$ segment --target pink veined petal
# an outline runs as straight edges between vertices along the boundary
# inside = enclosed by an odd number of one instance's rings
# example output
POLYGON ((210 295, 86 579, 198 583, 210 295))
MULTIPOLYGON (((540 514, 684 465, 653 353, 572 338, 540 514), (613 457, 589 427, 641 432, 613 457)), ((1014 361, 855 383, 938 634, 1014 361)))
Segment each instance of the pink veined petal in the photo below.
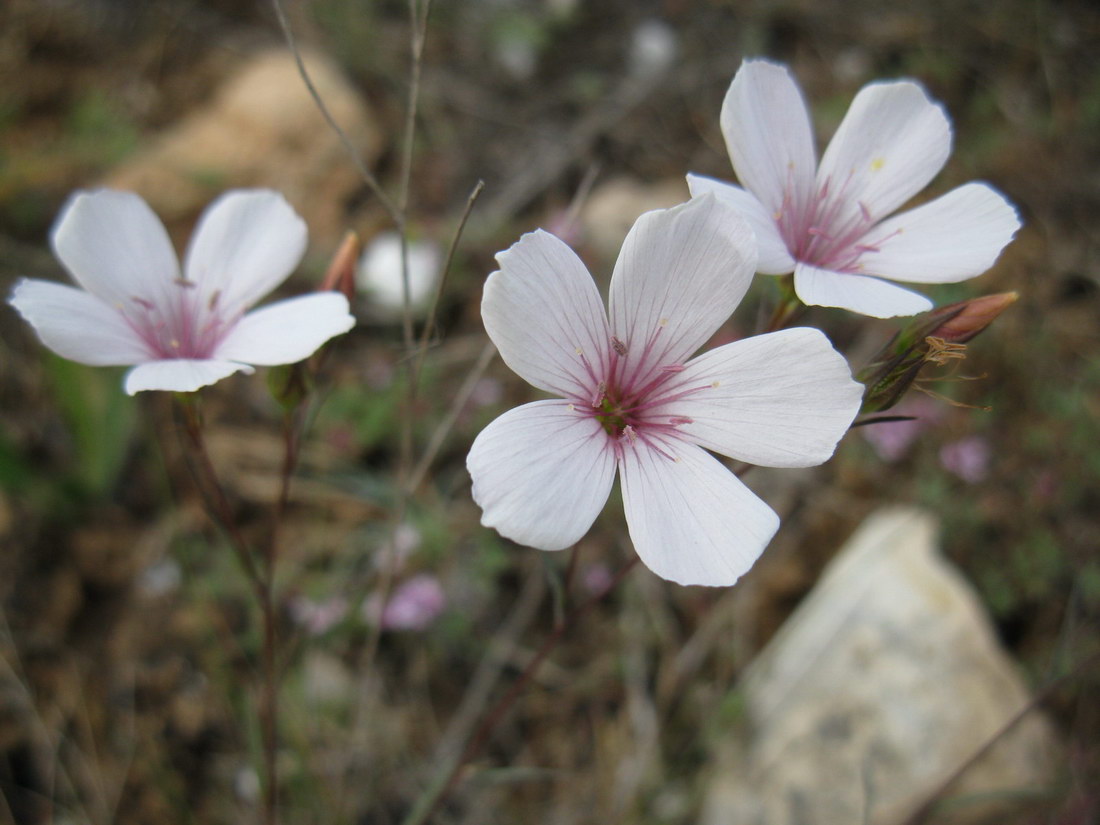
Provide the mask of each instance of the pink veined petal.
POLYGON ((335 292, 321 292, 281 301, 251 312, 239 320, 213 353, 217 360, 236 361, 257 365, 272 365, 296 363, 307 358, 328 340, 351 329, 355 323, 345 296, 335 292))
POLYGON ((127 373, 124 383, 125 390, 130 396, 142 391, 155 390, 181 392, 192 392, 204 386, 212 384, 238 371, 252 374, 253 368, 246 364, 226 361, 180 359, 176 360, 158 360, 136 366, 127 373))
POLYGON ((628 234, 617 261, 610 286, 611 331, 626 347, 626 365, 622 374, 640 376, 660 366, 683 363, 726 321, 747 290, 757 265, 756 244, 752 229, 737 210, 707 193, 674 208, 643 213, 628 234))
POLYGON ((852 380, 847 361, 833 348, 826 337, 817 329, 795 328, 734 342, 710 351, 690 361, 677 377, 677 386, 706 388, 667 405, 667 415, 690 420, 677 428, 683 436, 705 448, 752 464, 776 467, 805 467, 820 464, 832 455, 840 438, 846 433, 860 406, 864 386, 852 380))
POLYGON ((730 85, 721 110, 720 123, 732 163, 740 183, 760 200, 771 214, 785 208, 800 211, 808 205, 812 196, 816 163, 812 127, 807 109, 798 86, 786 67, 761 60, 744 61, 730 85))
POLYGON ((530 403, 504 413, 488 425, 475 440, 467 459, 467 467, 473 481, 472 496, 483 511, 482 524, 521 544, 545 550, 559 550, 571 546, 587 532, 608 499, 617 465, 605 431, 594 418, 577 413, 566 401, 546 400, 530 403))
POLYGON ((481 309, 486 330, 507 365, 534 387, 569 398, 590 400, 598 382, 605 372, 607 355, 611 347, 605 311, 593 279, 576 254, 563 242, 549 233, 539 230, 525 235, 509 249, 496 255, 500 269, 490 275, 485 285, 481 309))
POLYGON ((933 303, 924 296, 880 279, 856 274, 840 273, 800 263, 796 267, 794 275, 795 290, 800 300, 807 305, 816 306, 837 307, 878 318, 913 315, 932 309, 933 303))
POLYGON ((980 274, 990 268, 1021 225, 1015 210, 1001 194, 981 183, 971 183, 955 189, 929 203, 889 218, 871 230, 859 243, 868 248, 859 259, 860 268, 867 274, 903 281, 922 283, 945 283, 962 281, 980 274))
POLYGON ((828 195, 842 200, 844 207, 832 224, 840 225, 864 215, 875 221, 889 214, 925 187, 941 169, 949 156, 951 147, 951 126, 941 106, 931 100, 918 84, 908 81, 869 84, 860 90, 824 154, 818 171, 817 182, 818 192, 828 182, 828 195))
POLYGON ((224 317, 244 311, 284 281, 298 264, 306 248, 307 226, 282 195, 274 191, 258 189, 229 191, 209 205, 198 222, 186 254, 184 272, 187 279, 198 284, 199 297, 204 305, 215 304, 224 317))
POLYGON ((77 283, 112 307, 129 306, 135 298, 164 307, 180 271, 176 256, 163 224, 141 198, 133 193, 101 189, 96 191, 74 193, 63 208, 51 232, 51 243, 56 255, 77 283))
POLYGON ((139 364, 154 358, 141 339, 129 326, 121 314, 92 294, 70 286, 45 281, 24 279, 16 283, 9 302, 34 328, 44 345, 62 357, 81 363, 98 366, 139 364))
POLYGON ((757 271, 764 274, 785 274, 793 271, 795 262, 787 248, 772 214, 754 195, 739 187, 712 178, 688 173, 687 180, 692 197, 700 196, 708 192, 737 209, 753 230, 757 242, 759 255, 757 271))
POLYGON ((751 567, 780 526, 778 516, 723 465, 699 447, 683 441, 659 441, 660 453, 640 438, 624 445, 621 467, 623 499, 630 536, 642 561, 657 575, 683 585, 731 586, 751 567))

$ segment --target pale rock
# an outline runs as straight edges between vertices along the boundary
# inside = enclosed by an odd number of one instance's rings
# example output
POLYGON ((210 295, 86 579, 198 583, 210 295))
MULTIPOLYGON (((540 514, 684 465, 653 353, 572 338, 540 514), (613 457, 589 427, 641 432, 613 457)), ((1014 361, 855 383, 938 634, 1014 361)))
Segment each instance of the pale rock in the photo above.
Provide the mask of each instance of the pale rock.
POLYGON ((621 177, 610 180, 595 188, 580 211, 580 224, 585 237, 599 252, 610 260, 615 260, 627 234, 639 216, 648 211, 672 207, 686 201, 690 196, 683 178, 669 179, 650 184, 646 184, 631 178, 621 177))
MULTIPOLYGON (((747 725, 746 740, 724 744, 706 794, 701 825, 834 825, 841 823, 899 825, 1029 702, 1029 691, 997 640, 972 587, 937 552, 934 518, 913 509, 891 509, 872 516, 841 550, 814 589, 749 668, 741 684, 747 725)), ((937 813, 935 823, 996 823, 1018 792, 1050 789, 1058 749, 1049 722, 1034 709, 949 789, 945 796, 959 803, 947 814, 937 813)))
POLYGON ((342 704, 347 702, 352 693, 353 681, 351 672, 345 663, 335 655, 319 650, 313 650, 307 654, 303 666, 305 695, 311 703, 317 705, 342 704))
MULTIPOLYGON (((108 187, 136 191, 171 228, 190 224, 210 201, 228 188, 263 187, 281 191, 306 221, 313 241, 336 244, 345 229, 345 200, 361 186, 361 179, 336 134, 330 129, 304 84, 291 53, 285 49, 274 49, 249 56, 204 106, 182 119, 145 149, 112 171, 103 182, 108 187)), ((302 55, 314 85, 335 119, 368 164, 373 163, 381 149, 382 139, 367 106, 334 64, 322 55, 306 51, 302 55)))

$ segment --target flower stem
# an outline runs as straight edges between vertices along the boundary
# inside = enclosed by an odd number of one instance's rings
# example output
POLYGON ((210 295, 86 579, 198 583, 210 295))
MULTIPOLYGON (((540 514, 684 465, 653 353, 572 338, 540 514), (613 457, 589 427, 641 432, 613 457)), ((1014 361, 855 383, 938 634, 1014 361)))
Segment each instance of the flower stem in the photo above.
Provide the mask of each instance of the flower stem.
POLYGON ((767 333, 786 328, 800 318, 807 308, 798 297, 794 289, 792 275, 782 277, 779 281, 779 297, 768 324, 762 332, 767 333))
POLYGON ((257 713, 260 726, 263 756, 264 789, 262 819, 263 825, 278 825, 278 682, 277 661, 278 647, 275 578, 280 528, 288 505, 290 483, 299 457, 301 404, 286 412, 283 423, 284 449, 280 485, 270 532, 260 557, 261 565, 257 567, 254 550, 245 540, 237 523, 225 489, 210 458, 203 434, 203 424, 197 400, 185 397, 180 403, 190 454, 198 462, 191 465, 208 514, 226 533, 251 586, 260 609, 263 628, 263 643, 261 655, 261 696, 257 713))
POLYGON ((592 608, 610 594, 636 565, 639 559, 636 555, 627 563, 605 587, 567 614, 556 626, 510 688, 483 717, 459 756, 445 764, 425 793, 407 817, 403 820, 402 825, 424 825, 438 809, 444 800, 460 781, 463 767, 480 753, 503 718, 532 679, 545 659, 554 651, 568 630, 592 608))

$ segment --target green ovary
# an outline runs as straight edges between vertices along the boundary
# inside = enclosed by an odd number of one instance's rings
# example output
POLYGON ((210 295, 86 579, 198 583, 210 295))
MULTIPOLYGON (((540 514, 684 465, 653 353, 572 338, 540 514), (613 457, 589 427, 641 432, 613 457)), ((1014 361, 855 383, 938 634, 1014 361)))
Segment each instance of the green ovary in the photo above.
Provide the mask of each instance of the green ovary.
POLYGON ((597 408, 602 412, 597 412, 595 416, 608 434, 617 437, 621 436, 627 425, 626 418, 617 404, 605 396, 597 408))

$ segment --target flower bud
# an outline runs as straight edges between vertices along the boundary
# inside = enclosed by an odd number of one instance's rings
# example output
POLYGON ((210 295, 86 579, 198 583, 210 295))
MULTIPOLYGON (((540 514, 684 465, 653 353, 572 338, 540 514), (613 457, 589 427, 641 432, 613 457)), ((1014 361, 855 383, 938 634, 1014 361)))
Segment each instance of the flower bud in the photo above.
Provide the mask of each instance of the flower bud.
POLYGON ((357 234, 350 230, 345 236, 340 246, 333 257, 317 291, 335 291, 343 293, 350 303, 354 300, 355 286, 355 269, 361 248, 361 244, 357 234))
POLYGON ((979 334, 1009 306, 1019 298, 1017 293, 1009 292, 985 296, 940 307, 917 317, 891 339, 888 343, 857 375, 857 379, 867 386, 861 413, 882 412, 895 405, 912 385, 925 365, 929 363, 944 364, 950 360, 961 360, 965 358, 966 343, 979 334))

